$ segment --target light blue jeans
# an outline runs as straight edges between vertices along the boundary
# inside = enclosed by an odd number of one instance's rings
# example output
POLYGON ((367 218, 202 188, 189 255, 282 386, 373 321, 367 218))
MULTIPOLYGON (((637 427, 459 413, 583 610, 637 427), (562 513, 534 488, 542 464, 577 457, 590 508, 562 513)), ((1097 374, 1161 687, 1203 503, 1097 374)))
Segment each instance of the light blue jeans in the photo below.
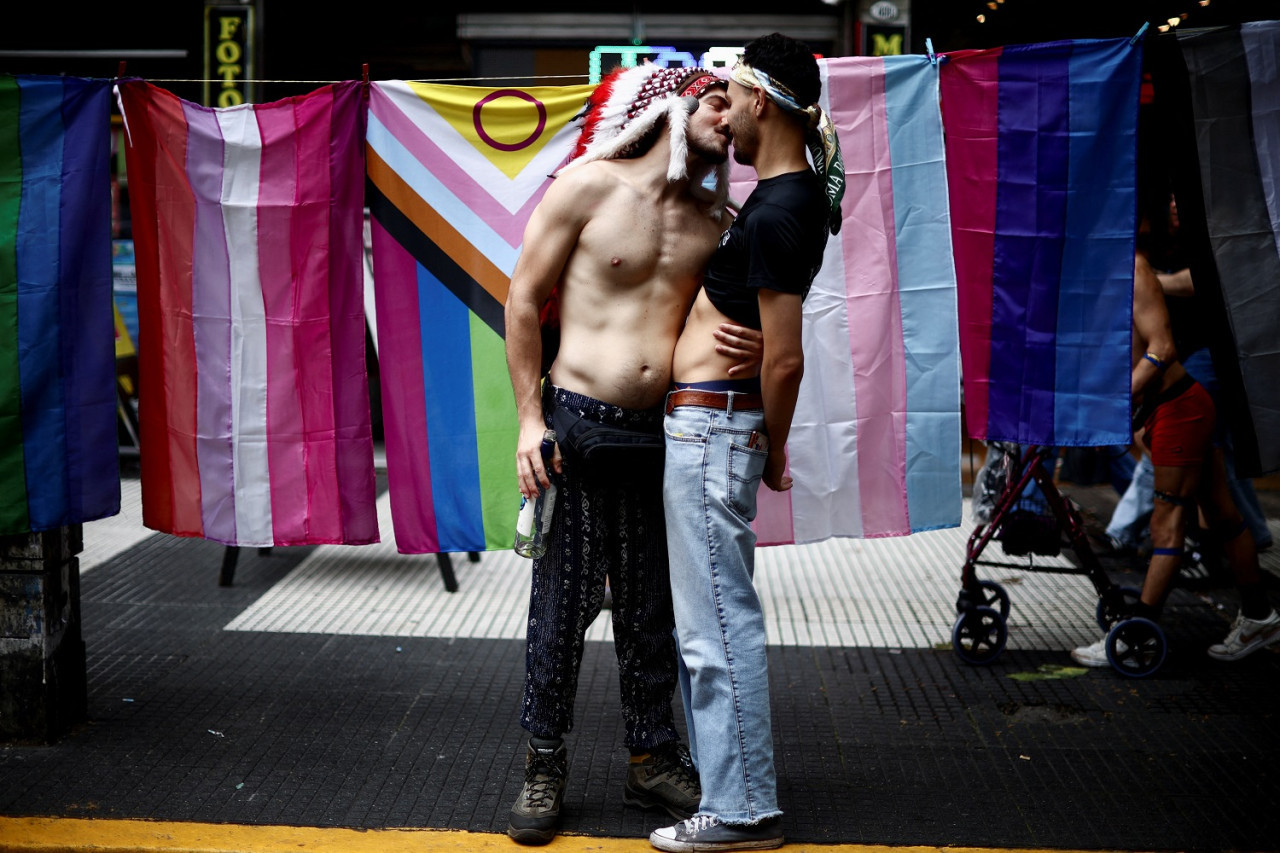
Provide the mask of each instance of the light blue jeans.
POLYGON ((716 815, 725 824, 753 824, 778 814, 767 670, 765 624, 761 604, 753 582, 755 535, 749 524, 756 514, 756 495, 768 453, 747 447, 752 432, 765 429, 762 410, 727 411, 700 407, 679 407, 665 417, 666 445, 664 499, 677 644, 681 658, 680 679, 692 755, 699 772, 703 794, 699 812, 716 815))

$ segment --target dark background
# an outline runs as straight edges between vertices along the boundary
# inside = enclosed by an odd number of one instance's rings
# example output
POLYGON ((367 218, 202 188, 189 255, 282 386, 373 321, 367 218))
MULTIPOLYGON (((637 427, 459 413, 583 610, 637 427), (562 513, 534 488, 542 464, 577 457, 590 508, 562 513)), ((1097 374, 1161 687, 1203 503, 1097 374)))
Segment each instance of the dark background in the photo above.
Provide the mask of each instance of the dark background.
MULTIPOLYGON (((473 46, 455 35, 459 12, 521 16, 536 12, 580 13, 691 14, 690 4, 648 0, 627 5, 564 1, 540 4, 478 0, 440 0, 410 4, 400 0, 364 0, 354 3, 319 3, 300 0, 263 0, 260 78, 272 80, 325 81, 360 78, 362 64, 369 63, 371 79, 428 79, 470 76, 473 65, 473 46)), ((1070 38, 1098 38, 1134 35, 1145 20, 1155 25, 1186 12, 1183 28, 1280 17, 1278 0, 1214 0, 1205 8, 1196 0, 1110 0, 1106 2, 1072 2, 1068 0, 1006 0, 993 12, 984 0, 911 0, 911 52, 923 53, 930 37, 937 52, 1070 38), (978 14, 986 14, 987 23, 977 23, 978 14)), ((127 73, 159 81, 203 78, 203 2, 199 0, 135 0, 125 3, 60 3, 53 0, 28 0, 8 5, 0 31, 0 55, 5 51, 167 49, 187 50, 186 59, 128 59, 127 73)), ((110 55, 80 59, 0 56, 0 72, 70 74, 95 77, 115 77, 119 59, 110 55)), ((779 4, 745 1, 706 15, 710 42, 718 19, 747 14, 777 15, 784 7, 779 4)), ((813 0, 791 0, 784 8, 795 15, 841 15, 844 8, 813 0)), ((270 100, 314 88, 306 84, 267 84, 258 100, 270 100)), ((199 88, 165 82, 166 88, 198 101, 199 88)), ((539 44, 543 47, 590 48, 582 44, 539 44)), ((839 45, 824 46, 828 55, 839 54, 839 45)), ((679 49, 702 50, 700 45, 675 45, 679 49)))

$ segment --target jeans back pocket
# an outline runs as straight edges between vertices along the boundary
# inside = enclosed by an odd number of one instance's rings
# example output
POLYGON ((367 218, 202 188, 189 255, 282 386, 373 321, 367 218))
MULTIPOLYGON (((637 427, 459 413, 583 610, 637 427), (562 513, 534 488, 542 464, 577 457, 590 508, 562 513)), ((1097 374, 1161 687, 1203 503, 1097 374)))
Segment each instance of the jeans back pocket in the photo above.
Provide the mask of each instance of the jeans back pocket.
POLYGON ((758 490, 767 458, 767 452, 753 449, 735 442, 729 442, 728 467, 727 498, 730 505, 748 521, 752 521, 756 515, 758 490))

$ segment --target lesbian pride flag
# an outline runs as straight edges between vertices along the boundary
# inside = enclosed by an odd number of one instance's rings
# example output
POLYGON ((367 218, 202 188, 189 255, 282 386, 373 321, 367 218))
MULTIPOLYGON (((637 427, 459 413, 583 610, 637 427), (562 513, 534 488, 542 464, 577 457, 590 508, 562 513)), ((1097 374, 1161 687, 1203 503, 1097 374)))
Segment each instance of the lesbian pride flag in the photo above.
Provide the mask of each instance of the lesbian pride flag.
POLYGON ((125 81, 119 87, 129 141, 127 151, 138 280, 141 454, 144 523, 155 530, 238 545, 363 544, 378 541, 362 295, 363 133, 361 83, 341 83, 281 102, 214 109, 198 106, 142 81, 125 81))
POLYGON ((821 60, 823 104, 836 126, 843 152, 847 182, 841 231, 829 238, 823 266, 804 304, 805 370, 788 445, 789 469, 796 484, 780 494, 761 487, 756 528, 760 545, 813 542, 832 537, 881 537, 959 525, 961 516, 959 393, 960 383, 955 280, 952 263, 937 67, 923 56, 821 60))
POLYGON ((971 437, 1031 444, 1087 446, 1126 444, 1130 441, 1130 348, 1136 216, 1136 144, 1142 50, 1127 39, 1095 41, 1068 41, 946 54, 941 74, 941 93, 955 257, 967 427, 971 437))
POLYGON ((1183 237, 1191 246, 1193 279, 1208 315, 1202 320, 1222 345, 1214 345, 1214 365, 1223 388, 1219 401, 1234 436, 1235 465, 1241 475, 1255 475, 1280 470, 1280 21, 1266 21, 1208 30, 1178 31, 1176 39, 1162 39, 1155 64, 1157 103, 1172 101, 1173 111, 1186 126, 1168 128, 1168 138, 1176 142, 1177 199, 1183 237))
POLYGON ((372 84, 367 136, 368 202, 372 215, 375 291, 389 488, 397 549, 408 554, 511 548, 519 500, 514 463, 517 426, 514 399, 505 363, 503 314, 507 291, 528 218, 545 191, 549 175, 565 160, 578 131, 567 123, 581 108, 592 87, 485 88, 386 81, 372 84))
POLYGON ((110 230, 109 141, 110 81, 58 77, 0 77, 0 536, 45 530, 115 515, 120 505, 116 409, 110 230))

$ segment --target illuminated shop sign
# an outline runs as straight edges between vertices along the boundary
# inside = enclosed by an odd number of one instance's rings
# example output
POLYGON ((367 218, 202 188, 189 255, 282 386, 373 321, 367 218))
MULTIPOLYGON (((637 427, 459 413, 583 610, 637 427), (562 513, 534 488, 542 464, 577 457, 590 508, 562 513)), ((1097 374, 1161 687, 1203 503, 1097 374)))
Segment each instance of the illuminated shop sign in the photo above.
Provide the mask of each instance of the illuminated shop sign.
POLYGON ((249 81, 254 79, 253 7, 246 5, 210 5, 205 7, 205 78, 203 99, 206 106, 225 107, 253 101, 253 86, 249 81))

